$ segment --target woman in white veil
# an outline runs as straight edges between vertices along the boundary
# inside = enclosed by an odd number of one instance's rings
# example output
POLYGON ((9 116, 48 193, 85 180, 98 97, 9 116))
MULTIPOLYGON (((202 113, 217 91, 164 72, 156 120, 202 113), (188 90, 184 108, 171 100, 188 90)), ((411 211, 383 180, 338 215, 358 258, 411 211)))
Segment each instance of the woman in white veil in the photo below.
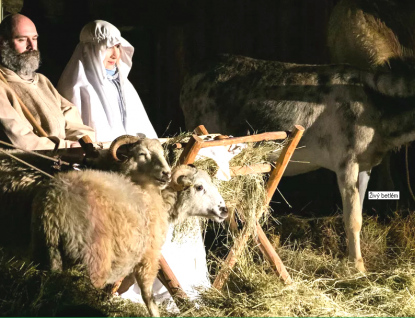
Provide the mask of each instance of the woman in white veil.
POLYGON ((127 134, 134 135, 142 133, 151 138, 157 138, 156 133, 147 115, 144 107, 136 91, 127 77, 131 69, 134 49, 121 35, 119 30, 107 21, 98 20, 87 24, 81 31, 80 40, 58 83, 58 92, 77 106, 81 114, 84 124, 93 127, 96 133, 96 141, 111 141, 121 135, 127 134))
MULTIPOLYGON (((97 141, 111 141, 120 135, 142 133, 151 138, 158 138, 153 128, 137 93, 127 77, 132 65, 132 57, 134 49, 126 40, 122 38, 119 30, 107 21, 98 20, 87 24, 82 30, 80 36, 80 42, 77 46, 58 83, 58 89, 61 94, 77 106, 85 124, 89 125, 95 129, 97 141)), ((200 288, 206 288, 210 287, 203 240, 199 226, 195 225, 191 234, 186 232, 186 238, 173 239, 173 226, 170 227, 162 253, 184 290, 192 300, 198 296, 200 288)), ((173 300, 166 289, 157 278, 153 287, 153 291, 156 301, 173 300)), ((139 286, 135 283, 128 291, 121 295, 124 298, 142 302, 139 286)))

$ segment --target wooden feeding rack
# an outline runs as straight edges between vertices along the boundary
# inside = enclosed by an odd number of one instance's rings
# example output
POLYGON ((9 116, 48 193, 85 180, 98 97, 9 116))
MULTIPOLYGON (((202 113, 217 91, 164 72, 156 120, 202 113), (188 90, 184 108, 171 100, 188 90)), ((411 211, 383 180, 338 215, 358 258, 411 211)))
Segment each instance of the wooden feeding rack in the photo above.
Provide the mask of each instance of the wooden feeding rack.
MULTIPOLYGON (((269 164, 261 164, 249 166, 237 167, 231 167, 231 176, 242 175, 256 173, 264 173, 271 172, 270 176, 266 185, 266 198, 264 205, 268 206, 275 192, 285 170, 303 134, 304 130, 302 126, 296 125, 291 133, 281 132, 271 132, 255 135, 228 138, 216 140, 205 141, 197 135, 207 135, 208 131, 202 125, 197 127, 183 151, 179 159, 179 164, 189 164, 193 163, 200 149, 215 146, 225 146, 247 142, 256 142, 270 140, 281 140, 290 137, 289 142, 284 146, 278 159, 273 165, 269 164)), ((228 278, 233 267, 244 249, 251 234, 251 231, 246 225, 240 232, 237 237, 214 281, 213 286, 220 290, 228 278)), ((257 234, 256 241, 261 251, 271 264, 272 267, 277 274, 287 285, 293 282, 280 258, 272 246, 258 222, 262 215, 262 212, 257 216, 256 229, 257 234)), ((180 298, 186 297, 177 280, 164 259, 161 260, 161 272, 159 276, 166 286, 172 295, 180 298), (180 290, 180 295, 175 293, 180 290)))

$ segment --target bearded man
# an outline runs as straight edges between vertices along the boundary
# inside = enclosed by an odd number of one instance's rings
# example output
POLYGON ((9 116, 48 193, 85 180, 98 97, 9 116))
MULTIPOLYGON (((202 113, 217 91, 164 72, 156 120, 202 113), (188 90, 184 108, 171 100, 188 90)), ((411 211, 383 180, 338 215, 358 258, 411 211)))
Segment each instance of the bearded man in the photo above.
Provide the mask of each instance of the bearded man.
POLYGON ((0 24, 0 71, 8 83, 0 82, 0 140, 6 141, 28 150, 34 150, 76 147, 80 138, 87 135, 93 140, 95 135, 93 129, 83 124, 77 108, 67 100, 62 97, 45 76, 36 72, 40 63, 40 56, 37 43, 38 37, 37 31, 33 22, 25 16, 20 14, 7 16, 0 24), (47 135, 47 137, 37 135, 34 128, 24 114, 23 107, 18 100, 18 96, 47 135))

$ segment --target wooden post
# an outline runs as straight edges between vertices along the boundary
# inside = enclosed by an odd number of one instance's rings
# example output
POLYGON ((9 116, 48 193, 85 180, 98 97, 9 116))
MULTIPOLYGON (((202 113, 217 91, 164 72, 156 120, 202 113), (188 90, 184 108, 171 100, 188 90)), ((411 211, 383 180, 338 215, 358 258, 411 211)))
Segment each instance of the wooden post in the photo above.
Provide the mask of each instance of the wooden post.
MULTIPOLYGON (((175 299, 175 297, 180 300, 188 298, 186 294, 181 287, 180 284, 164 257, 162 255, 160 262, 160 266, 159 277, 170 293, 175 299)), ((190 139, 186 147, 183 151, 179 159, 179 164, 185 164, 194 162, 195 158, 201 147, 203 140, 194 134, 190 139)))
POLYGON ((91 139, 88 135, 84 135, 86 136, 81 137, 78 141, 82 148, 85 152, 85 156, 89 158, 96 158, 99 156, 99 152, 98 151, 95 147, 91 139))
POLYGON ((194 133, 197 135, 208 135, 208 131, 206 129, 204 125, 200 125, 194 129, 194 133))
POLYGON ((247 242, 251 234, 247 226, 245 226, 234 242, 234 244, 230 250, 217 275, 212 286, 217 289, 221 289, 225 282, 228 278, 230 274, 231 269, 233 268, 246 245, 247 242))
POLYGON ((188 299, 188 297, 181 287, 180 284, 177 279, 164 257, 161 254, 160 265, 160 269, 158 275, 158 277, 160 280, 168 290, 171 295, 180 299, 188 299))
POLYGON ((269 164, 255 164, 257 165, 247 166, 238 166, 230 167, 230 171, 231 177, 239 175, 244 175, 258 173, 267 173, 272 171, 272 166, 269 164))
POLYGON ((304 128, 300 125, 296 125, 291 135, 291 139, 287 145, 283 149, 278 159, 267 183, 267 198, 265 204, 268 205, 271 200, 274 193, 280 181, 291 158, 304 132, 304 128))
POLYGON ((203 142, 200 148, 204 148, 216 146, 226 146, 235 144, 240 143, 252 142, 256 142, 272 140, 279 140, 284 139, 288 136, 286 132, 268 132, 266 133, 254 135, 238 137, 234 137, 223 139, 216 140, 204 141, 200 138, 199 139, 203 142))
POLYGON ((286 284, 291 284, 292 280, 282 261, 269 241, 261 226, 257 222, 256 226, 257 236, 256 240, 261 251, 271 264, 272 267, 276 273, 282 280, 286 284))

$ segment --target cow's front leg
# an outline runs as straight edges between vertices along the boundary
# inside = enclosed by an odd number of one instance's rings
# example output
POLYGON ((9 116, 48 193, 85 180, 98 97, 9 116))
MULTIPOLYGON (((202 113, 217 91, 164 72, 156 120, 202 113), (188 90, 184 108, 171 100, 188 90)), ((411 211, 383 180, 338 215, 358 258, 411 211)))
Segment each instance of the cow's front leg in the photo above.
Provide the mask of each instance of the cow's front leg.
POLYGON ((345 225, 345 230, 347 235, 348 241, 349 259, 354 262, 356 268, 360 271, 364 272, 365 268, 362 256, 361 257, 360 240, 360 234, 362 223, 362 214, 360 202, 360 198, 358 188, 358 180, 359 168, 357 163, 347 162, 345 168, 345 169, 337 172, 337 179, 342 198, 343 206, 343 217, 345 225))

